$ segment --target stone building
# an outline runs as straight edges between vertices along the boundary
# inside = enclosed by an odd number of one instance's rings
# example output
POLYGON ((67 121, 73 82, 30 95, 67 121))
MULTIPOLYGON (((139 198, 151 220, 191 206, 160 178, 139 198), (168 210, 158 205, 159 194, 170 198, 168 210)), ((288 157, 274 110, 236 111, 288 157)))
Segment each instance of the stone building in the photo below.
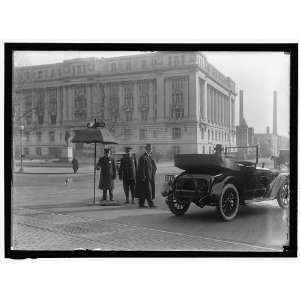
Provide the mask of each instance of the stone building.
MULTIPOLYGON (((174 153, 211 153, 215 144, 236 145, 235 112, 235 83, 212 66, 201 52, 153 52, 155 53, 109 58, 84 58, 68 60, 54 64, 14 68, 14 100, 15 131, 17 135, 19 126, 24 124, 24 153, 26 157, 63 157, 67 156, 66 143, 75 129, 86 127, 86 123, 96 118, 104 121, 120 143, 114 150, 121 151, 125 145, 131 145, 137 153, 141 151, 146 143, 153 143, 155 154, 171 158, 174 153)), ((89 145, 75 145, 74 152, 89 152, 89 145)), ((16 153, 19 147, 16 137, 16 153)))

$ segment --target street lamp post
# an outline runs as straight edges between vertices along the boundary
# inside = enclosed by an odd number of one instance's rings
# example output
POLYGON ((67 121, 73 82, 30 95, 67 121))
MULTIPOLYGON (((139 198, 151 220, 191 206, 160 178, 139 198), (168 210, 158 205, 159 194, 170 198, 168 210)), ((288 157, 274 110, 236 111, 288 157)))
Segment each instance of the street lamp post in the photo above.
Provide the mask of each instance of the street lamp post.
POLYGON ((20 153, 21 151, 20 159, 21 165, 19 171, 19 172, 23 172, 23 137, 24 125, 21 125, 20 128, 20 153))

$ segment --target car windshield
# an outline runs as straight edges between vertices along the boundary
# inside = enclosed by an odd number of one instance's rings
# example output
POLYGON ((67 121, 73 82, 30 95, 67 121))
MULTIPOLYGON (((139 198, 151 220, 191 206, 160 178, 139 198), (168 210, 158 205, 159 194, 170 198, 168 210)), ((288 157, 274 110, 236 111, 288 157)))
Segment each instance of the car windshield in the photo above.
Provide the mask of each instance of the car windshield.
POLYGON ((255 146, 251 147, 237 147, 231 146, 233 147, 225 147, 224 151, 225 157, 231 158, 232 159, 236 161, 247 161, 251 162, 256 163, 257 154, 257 150, 255 146))

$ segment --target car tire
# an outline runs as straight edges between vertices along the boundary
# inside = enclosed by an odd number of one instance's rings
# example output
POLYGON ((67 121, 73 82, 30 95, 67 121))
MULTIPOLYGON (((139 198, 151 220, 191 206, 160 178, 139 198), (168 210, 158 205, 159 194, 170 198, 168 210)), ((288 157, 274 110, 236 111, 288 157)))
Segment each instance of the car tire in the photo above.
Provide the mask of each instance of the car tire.
POLYGON ((225 221, 229 221, 233 220, 236 216, 238 212, 240 204, 239 195, 239 193, 235 185, 231 184, 226 184, 223 189, 217 206, 217 211, 220 217, 225 221))
POLYGON ((284 182, 279 191, 277 195, 277 201, 279 206, 283 209, 287 209, 289 206, 290 197, 290 193, 289 182, 287 181, 285 182, 284 182))
POLYGON ((181 216, 185 214, 188 209, 190 205, 190 202, 183 203, 178 201, 173 195, 169 195, 168 198, 167 202, 170 210, 173 214, 177 216, 181 216))

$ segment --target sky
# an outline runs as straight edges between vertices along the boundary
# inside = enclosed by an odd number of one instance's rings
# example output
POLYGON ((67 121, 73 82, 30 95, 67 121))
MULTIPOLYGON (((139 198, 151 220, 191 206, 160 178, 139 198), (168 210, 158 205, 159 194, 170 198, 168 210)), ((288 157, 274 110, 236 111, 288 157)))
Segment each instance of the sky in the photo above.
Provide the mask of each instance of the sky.
MULTIPOLYGON (((236 84, 236 125, 238 125, 239 119, 239 90, 244 90, 244 116, 249 126, 254 127, 255 133, 261 133, 266 132, 266 126, 270 126, 271 132, 273 123, 273 91, 277 90, 277 117, 278 121, 277 126, 279 135, 289 136, 289 80, 290 56, 282 52, 210 52, 203 52, 210 63, 211 63, 226 76, 229 76, 236 84)), ((143 53, 136 51, 112 51, 114 52, 104 51, 93 52, 87 51, 16 51, 14 57, 14 62, 15 66, 22 66, 57 63, 67 59, 83 57, 108 57, 139 54, 143 53)))

